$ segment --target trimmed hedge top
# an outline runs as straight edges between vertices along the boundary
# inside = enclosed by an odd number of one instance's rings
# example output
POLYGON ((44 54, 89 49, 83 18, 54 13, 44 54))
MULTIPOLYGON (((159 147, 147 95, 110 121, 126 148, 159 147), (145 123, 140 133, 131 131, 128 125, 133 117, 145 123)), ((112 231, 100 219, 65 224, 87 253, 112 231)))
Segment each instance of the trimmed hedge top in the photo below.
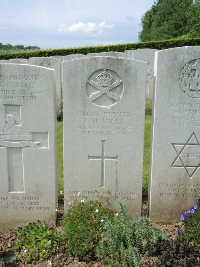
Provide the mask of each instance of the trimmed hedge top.
POLYGON ((200 38, 193 38, 189 39, 173 39, 162 41, 158 41, 144 42, 138 43, 118 44, 114 45, 94 46, 88 47, 57 49, 39 50, 31 51, 15 52, 7 54, 0 54, 0 59, 22 58, 39 57, 60 56, 64 56, 72 54, 81 54, 96 53, 114 51, 119 52, 123 52, 126 50, 133 50, 141 48, 147 48, 158 49, 158 50, 176 47, 187 46, 195 46, 200 45, 200 38))

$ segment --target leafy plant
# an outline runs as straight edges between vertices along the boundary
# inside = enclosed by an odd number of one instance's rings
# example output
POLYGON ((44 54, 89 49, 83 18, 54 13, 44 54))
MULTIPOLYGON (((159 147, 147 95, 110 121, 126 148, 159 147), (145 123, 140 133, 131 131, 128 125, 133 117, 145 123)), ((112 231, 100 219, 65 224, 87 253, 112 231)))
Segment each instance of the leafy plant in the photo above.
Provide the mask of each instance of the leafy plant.
POLYGON ((28 263, 33 261, 34 260, 42 260, 47 258, 51 255, 55 254, 57 250, 59 238, 58 234, 54 229, 47 226, 43 223, 39 222, 35 223, 31 223, 24 227, 19 227, 16 233, 16 239, 15 241, 14 248, 17 253, 17 259, 21 261, 21 262, 28 263))
POLYGON ((99 201, 94 201, 90 200, 85 203, 83 200, 80 202, 75 202, 64 217, 61 224, 63 232, 63 237, 66 238, 66 247, 71 255, 77 257, 81 260, 88 261, 93 260, 97 257, 95 255, 97 245, 100 239, 103 227, 103 222, 107 216, 109 218, 112 220, 113 215, 113 211, 107 208, 103 207, 99 201))
POLYGON ((168 238, 167 237, 166 233, 158 228, 152 226, 148 218, 144 217, 139 217, 134 223, 134 239, 135 245, 139 250, 142 255, 147 254, 147 255, 151 255, 155 250, 155 244, 156 244, 158 240, 165 240, 168 238))
POLYGON ((107 219, 104 224, 104 230, 101 237, 102 238, 97 249, 97 253, 98 257, 103 264, 113 267, 128 266, 141 266, 141 258, 138 249, 134 247, 133 241, 134 235, 133 233, 134 225, 133 221, 130 216, 125 210, 124 206, 120 205, 119 215, 117 213, 113 221, 107 219))
POLYGON ((195 205, 188 210, 183 212, 180 218, 181 221, 183 222, 184 230, 183 234, 186 239, 200 245, 200 198, 198 198, 197 201, 196 205, 195 205))
POLYGON ((200 266, 200 247, 196 246, 195 246, 186 240, 183 235, 179 235, 173 240, 163 240, 158 242, 157 245, 156 255, 158 256, 156 266, 159 267, 171 266, 182 267, 189 267, 200 266))
POLYGON ((107 219, 104 224, 104 230, 101 236, 101 240, 98 245, 97 252, 98 257, 103 264, 113 267, 121 267, 119 266, 128 267, 137 267, 142 266, 142 255, 146 254, 150 254, 154 249, 157 240, 166 238, 166 235, 160 230, 152 226, 149 222, 147 218, 139 218, 138 220, 134 221, 128 213, 125 208, 122 204, 120 204, 119 213, 115 217, 113 221, 107 219))

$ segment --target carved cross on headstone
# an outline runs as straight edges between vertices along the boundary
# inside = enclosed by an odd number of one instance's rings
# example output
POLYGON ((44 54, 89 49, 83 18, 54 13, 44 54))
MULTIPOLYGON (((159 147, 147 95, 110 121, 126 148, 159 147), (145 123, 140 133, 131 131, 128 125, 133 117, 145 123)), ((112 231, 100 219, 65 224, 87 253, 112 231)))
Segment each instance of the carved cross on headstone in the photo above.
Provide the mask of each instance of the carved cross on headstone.
POLYGON ((34 140, 34 136, 37 139, 41 137, 42 140, 48 139, 48 133, 22 133, 21 110, 21 106, 17 105, 5 105, 6 114, 4 120, 2 129, 0 129, 0 148, 7 148, 7 168, 8 188, 8 192, 25 192, 24 169, 23 149, 28 148, 42 148, 46 147, 46 140, 44 145, 41 144, 41 140, 34 140))
POLYGON ((91 160, 100 160, 101 162, 101 187, 104 187, 105 185, 105 161, 108 160, 113 160, 117 161, 118 157, 118 155, 116 156, 106 156, 105 153, 105 144, 106 140, 101 140, 102 147, 101 154, 100 156, 92 156, 88 155, 88 159, 91 160))

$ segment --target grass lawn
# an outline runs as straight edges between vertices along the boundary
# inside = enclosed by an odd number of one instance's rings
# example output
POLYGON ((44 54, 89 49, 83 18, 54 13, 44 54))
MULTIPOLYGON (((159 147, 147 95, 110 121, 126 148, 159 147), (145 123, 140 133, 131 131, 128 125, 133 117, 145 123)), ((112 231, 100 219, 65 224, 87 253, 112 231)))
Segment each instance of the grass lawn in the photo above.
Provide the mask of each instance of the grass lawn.
POLYGON ((144 152, 143 169, 143 192, 146 193, 148 192, 148 183, 150 168, 150 157, 151 139, 151 118, 153 118, 149 115, 147 115, 145 121, 145 131, 144 148, 144 152))
POLYGON ((58 165, 57 168, 58 186, 58 190, 63 192, 64 191, 63 174, 63 123, 61 122, 57 122, 57 153, 57 161, 58 165))
MULTIPOLYGON (((145 131, 144 150, 144 154, 143 173, 143 192, 146 193, 147 193, 148 189, 148 182, 150 163, 150 151, 151 131, 151 116, 147 115, 149 116, 146 116, 145 125, 145 131)), ((58 168, 57 172, 58 180, 58 190, 63 192, 64 185, 63 184, 63 123, 61 122, 57 122, 57 139, 58 159, 58 168)))

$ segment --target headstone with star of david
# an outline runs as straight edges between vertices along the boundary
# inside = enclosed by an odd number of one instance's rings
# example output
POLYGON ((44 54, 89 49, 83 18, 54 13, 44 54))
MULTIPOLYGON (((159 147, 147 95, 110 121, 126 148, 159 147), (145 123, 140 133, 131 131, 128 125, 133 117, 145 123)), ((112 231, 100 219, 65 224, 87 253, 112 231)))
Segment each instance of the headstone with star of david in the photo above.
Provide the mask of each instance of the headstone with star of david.
POLYGON ((146 76, 147 63, 116 57, 93 57, 91 56, 67 61, 63 63, 63 93, 64 115, 64 170, 65 192, 65 211, 69 208, 71 201, 78 198, 79 200, 100 199, 104 202, 108 200, 111 205, 115 205, 119 202, 123 202, 134 217, 140 216, 141 210, 142 188, 143 137, 144 133, 145 96, 146 76))
POLYGON ((56 153, 55 142, 56 116, 55 112, 56 108, 55 99, 54 74, 53 70, 36 66, 25 65, 9 63, 10 64, 0 64, 0 171, 0 231, 16 228, 31 222, 41 221, 50 224, 55 224, 56 216, 56 153))
POLYGON ((200 46, 176 48, 156 52, 156 60, 155 71, 156 81, 155 85, 154 114, 151 164, 150 190, 150 219, 153 221, 177 221, 180 217, 182 211, 188 209, 196 202, 196 198, 200 196, 200 101, 200 46))

